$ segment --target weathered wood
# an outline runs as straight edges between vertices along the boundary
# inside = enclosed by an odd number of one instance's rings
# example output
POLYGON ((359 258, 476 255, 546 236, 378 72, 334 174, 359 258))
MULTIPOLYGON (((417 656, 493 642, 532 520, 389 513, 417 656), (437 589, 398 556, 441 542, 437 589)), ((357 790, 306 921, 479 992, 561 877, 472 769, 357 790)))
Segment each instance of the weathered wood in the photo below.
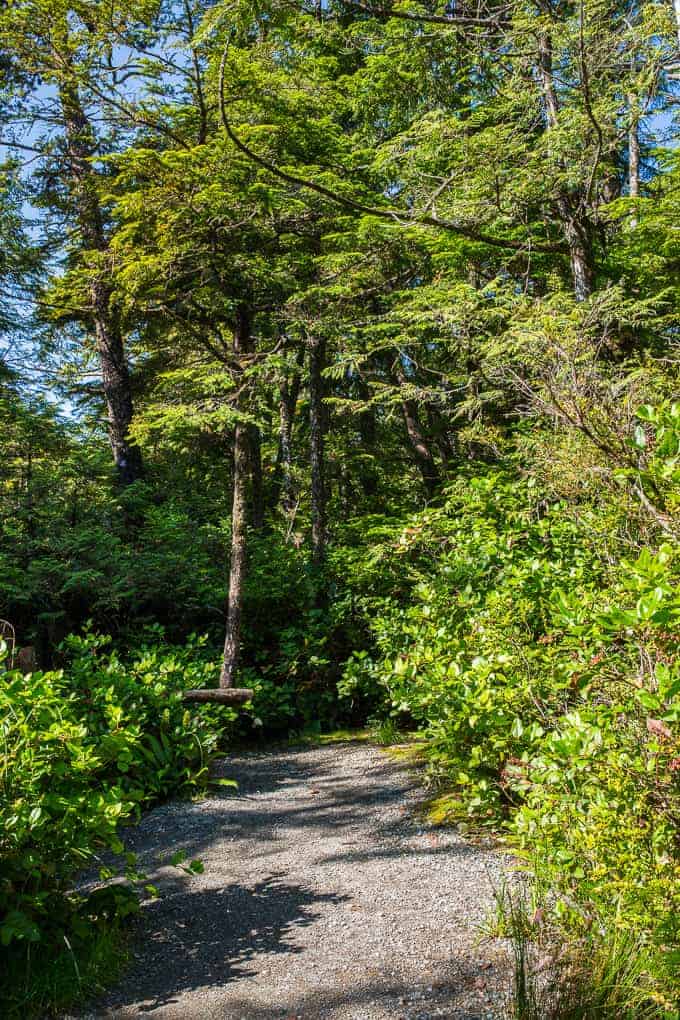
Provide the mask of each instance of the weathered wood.
POLYGON ((227 688, 216 688, 212 689, 198 689, 188 690, 183 693, 183 700, 189 702, 197 702, 202 703, 211 702, 227 704, 236 704, 245 702, 251 699, 254 693, 253 689, 227 688))

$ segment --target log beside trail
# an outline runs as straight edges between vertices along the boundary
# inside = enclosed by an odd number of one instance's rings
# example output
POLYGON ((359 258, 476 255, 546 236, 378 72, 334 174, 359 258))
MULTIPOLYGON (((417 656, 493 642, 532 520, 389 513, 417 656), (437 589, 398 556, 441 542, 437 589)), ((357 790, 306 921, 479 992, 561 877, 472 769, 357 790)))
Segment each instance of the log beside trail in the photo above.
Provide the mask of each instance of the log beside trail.
POLYGON ((206 703, 211 702, 225 704, 240 704, 252 699, 254 692, 252 689, 229 688, 216 688, 212 689, 197 689, 184 691, 182 696, 184 701, 189 702, 206 703))

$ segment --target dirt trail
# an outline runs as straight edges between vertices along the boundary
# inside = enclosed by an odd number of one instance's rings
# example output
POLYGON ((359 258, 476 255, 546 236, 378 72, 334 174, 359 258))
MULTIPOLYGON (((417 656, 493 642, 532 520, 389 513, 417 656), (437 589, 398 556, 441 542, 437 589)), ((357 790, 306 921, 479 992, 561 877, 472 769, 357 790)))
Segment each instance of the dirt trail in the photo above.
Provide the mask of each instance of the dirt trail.
POLYGON ((171 803, 151 811, 133 833, 131 843, 162 895, 144 906, 132 962, 119 985, 85 1017, 149 1017, 173 1020, 322 1020, 430 1020, 438 1017, 477 1020, 500 1017, 509 968, 506 946, 479 942, 476 927, 489 909, 505 865, 494 850, 470 844, 453 832, 430 829, 414 812, 422 795, 416 775, 376 748, 356 743, 317 748, 246 754, 221 762, 219 774, 239 780, 239 794, 223 791, 197 803, 171 803), (174 869, 158 866, 158 854, 183 849, 204 862, 205 874, 186 879, 174 869))

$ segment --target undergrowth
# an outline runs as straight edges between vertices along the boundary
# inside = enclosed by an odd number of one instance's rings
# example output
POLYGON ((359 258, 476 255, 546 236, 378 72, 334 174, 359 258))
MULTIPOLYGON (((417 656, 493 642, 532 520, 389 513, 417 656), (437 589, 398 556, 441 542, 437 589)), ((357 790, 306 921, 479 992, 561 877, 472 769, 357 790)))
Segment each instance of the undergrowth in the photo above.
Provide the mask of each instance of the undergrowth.
POLYGON ((396 720, 409 716, 421 732, 433 790, 430 819, 499 834, 549 893, 543 906, 555 944, 568 948, 551 963, 554 1003, 543 997, 532 1009, 531 996, 545 991, 544 983, 532 984, 533 951, 518 958, 518 975, 525 974, 523 1017, 674 1017, 680 1003, 680 673, 677 632, 680 621, 680 547, 667 537, 642 528, 636 541, 631 541, 631 522, 615 503, 584 498, 575 506, 553 496, 537 480, 490 471, 452 485, 444 502, 400 522, 371 549, 369 563, 381 565, 382 590, 373 594, 371 577, 361 595, 374 646, 348 660, 339 691, 349 700, 358 692, 382 690, 385 736, 397 732, 396 720), (639 1004, 632 989, 644 988, 646 998, 639 1004))
POLYGON ((658 992, 657 961, 653 950, 642 937, 630 931, 616 930, 605 940, 597 928, 574 941, 565 942, 561 931, 552 924, 550 911, 544 899, 545 890, 538 890, 533 882, 527 885, 519 883, 512 887, 505 887, 497 891, 495 911, 487 926, 486 934, 510 938, 514 960, 513 988, 507 1012, 509 1020, 663 1020, 678 1020, 677 1004, 658 992))
MULTIPOLYGON (((10 670, 0 673, 0 949, 3 966, 0 994, 4 1014, 12 1010, 40 1015, 52 1004, 79 999, 112 971, 111 960, 120 958, 121 926, 138 908, 137 890, 147 882, 132 855, 125 852, 121 827, 134 821, 145 806, 173 795, 190 796, 205 790, 210 762, 235 715, 229 709, 190 713, 184 707, 181 696, 184 685, 203 686, 213 667, 202 659, 200 643, 192 641, 182 650, 157 645, 142 648, 126 662, 99 636, 71 637, 64 650, 64 669, 26 674, 10 670), (80 891, 77 877, 86 869, 98 871, 101 885, 88 893, 80 891)), ((185 872, 200 870, 200 863, 176 860, 185 872)))
POLYGON ((117 925, 91 932, 85 940, 76 939, 70 944, 64 943, 60 946, 29 945, 12 949, 6 955, 6 971, 0 986, 0 1014, 8 1020, 43 1020, 48 1016, 57 1015, 101 992, 112 984, 123 971, 128 958, 126 933, 117 925))

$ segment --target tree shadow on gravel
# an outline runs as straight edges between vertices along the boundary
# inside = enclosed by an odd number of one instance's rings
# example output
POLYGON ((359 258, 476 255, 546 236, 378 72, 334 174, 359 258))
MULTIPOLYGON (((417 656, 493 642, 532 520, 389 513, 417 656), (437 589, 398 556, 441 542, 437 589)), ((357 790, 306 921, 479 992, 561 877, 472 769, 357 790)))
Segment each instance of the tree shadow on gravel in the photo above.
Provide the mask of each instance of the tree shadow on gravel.
MULTIPOLYGON (((263 1004, 255 989, 253 995, 235 995, 220 1004, 211 999, 182 1003, 182 1020, 283 1020, 332 1020, 337 1017, 367 1018, 376 1015, 376 1010, 397 1020, 419 1020, 423 1018, 447 1020, 486 1020, 497 1015, 503 1003, 509 1001, 509 981, 501 972, 508 964, 486 962, 481 970, 479 959, 466 959, 443 964, 433 983, 415 983, 411 980, 364 973, 359 980, 355 974, 350 981, 341 979, 331 987, 314 986, 312 974, 308 975, 307 989, 292 993, 282 989, 276 1001, 263 1004)), ((178 1001, 174 994, 167 994, 135 1009, 140 1014, 157 1012, 158 1017, 164 1017, 164 1006, 171 1007, 178 1001)))
POLYGON ((496 852, 491 848, 480 848, 476 846, 462 843, 457 845, 446 844, 441 846, 411 846, 401 843, 394 846, 382 846, 371 849, 359 850, 348 849, 346 852, 319 857, 318 863, 323 865, 336 864, 345 862, 355 864, 384 860, 402 860, 406 858, 435 858, 440 856, 444 858, 463 857, 480 858, 483 854, 491 855, 496 852))
MULTIPOLYGON (((298 801, 287 806, 276 806, 234 798, 228 804, 219 796, 195 805, 182 805, 172 813, 157 808, 135 828, 128 829, 124 836, 128 848, 142 855, 156 854, 161 847, 167 855, 182 849, 192 858, 207 853, 219 843, 248 840, 254 845, 249 851, 255 857, 260 856, 259 848, 269 844, 273 850, 280 843, 285 845, 296 839, 322 839, 336 832, 350 832, 353 828, 380 838, 388 835, 391 826, 370 825, 371 808, 401 802, 403 791, 396 791, 388 797, 378 798, 373 794, 358 793, 326 801, 320 797, 315 803, 302 804, 298 801)), ((144 862, 147 869, 154 864, 147 858, 144 862)))
POLYGON ((341 904, 349 897, 315 892, 298 884, 283 881, 280 875, 274 874, 250 887, 234 883, 197 892, 177 881, 173 893, 166 888, 163 897, 146 905, 143 910, 133 963, 126 972, 123 985, 106 996, 104 1007, 108 1016, 134 1003, 140 1014, 174 1003, 184 991, 220 986, 258 973, 252 962, 257 957, 272 954, 296 954, 302 951, 293 939, 296 929, 310 925, 319 917, 321 904, 341 904))
MULTIPOLYGON (((226 757, 217 762, 215 774, 234 779, 239 783, 239 796, 249 796, 284 791, 288 787, 308 781, 320 786, 336 786, 341 783, 351 783, 357 780, 357 772, 333 771, 332 776, 324 775, 323 770, 326 764, 335 767, 337 760, 338 744, 327 748, 305 747, 288 749, 284 752, 269 753, 265 751, 242 754, 232 758, 226 757)), ((368 777, 399 775, 404 784, 404 764, 386 757, 372 764, 368 777)))
MULTIPOLYGON (((311 761, 304 750, 275 755, 254 754, 220 762, 219 773, 240 782, 236 795, 219 789, 208 799, 194 804, 175 802, 158 807, 126 834, 146 871, 155 872, 160 847, 166 856, 181 849, 190 857, 205 858, 206 873, 198 887, 178 870, 162 867, 149 877, 161 888, 161 898, 146 905, 139 920, 136 952, 122 983, 98 1003, 96 1017, 151 1015, 196 1020, 276 1020, 300 1016, 307 1020, 338 1016, 364 1017, 376 1001, 388 1016, 418 1017, 419 1003, 409 1004, 413 988, 403 976, 373 968, 370 953, 360 973, 343 974, 343 954, 338 954, 338 979, 325 987, 314 987, 313 975, 306 975, 304 957, 295 962, 310 937, 299 934, 336 906, 352 900, 351 896, 311 889, 306 868, 331 867, 323 881, 334 883, 334 865, 360 869, 371 862, 409 857, 443 861, 480 854, 480 849, 461 842, 440 844, 436 835, 425 833, 402 801, 411 784, 400 764, 383 760, 366 769, 352 769, 330 756, 315 754, 311 761), (282 969, 300 973, 303 984, 267 990, 268 970, 280 954, 291 956, 282 969), (305 867, 296 880, 281 869, 295 868, 298 855, 305 867)), ((438 1016, 461 1018, 486 1015, 467 1013, 454 1007, 480 974, 477 952, 474 959, 458 960, 454 969, 441 960, 426 982, 438 982, 434 997, 445 1011, 438 1016)))
POLYGON ((253 842, 252 857, 270 857, 278 845, 293 837, 314 839, 358 828, 377 838, 387 837, 394 823, 372 827, 370 821, 373 811, 403 804, 406 788, 402 768, 390 762, 382 763, 368 774, 343 773, 339 776, 319 774, 319 763, 298 768, 294 753, 273 761, 254 756, 251 763, 242 757, 235 763, 221 762, 219 774, 237 779, 239 791, 226 793, 217 786, 207 800, 193 804, 174 802, 152 810, 138 826, 127 830, 125 834, 127 847, 143 856, 147 869, 156 863, 148 858, 162 846, 168 854, 182 849, 190 857, 201 856, 220 842, 246 839, 253 842), (401 778, 395 785, 380 785, 394 774, 401 778), (271 800, 261 795, 277 791, 281 796, 271 800), (287 789, 294 793, 289 801, 286 797, 287 789))
MULTIPOLYGON (((489 1020, 493 1016, 497 1016, 501 1001, 509 1001, 509 996, 496 993, 494 1006, 478 992, 479 1006, 470 1005, 470 990, 479 980, 479 967, 473 960, 446 980, 440 980, 432 991, 425 985, 421 991, 410 982, 382 980, 343 989, 323 989, 294 998, 284 999, 277 1005, 263 1006, 246 997, 230 1000, 228 1013, 221 1014, 224 1020, 320 1020, 332 1020, 337 1016, 363 1018, 374 1016, 376 1008, 398 1020, 414 1020, 425 1017, 446 1020, 489 1020)), ((184 1020, 202 1020, 200 1012, 185 1014, 184 1020)))

